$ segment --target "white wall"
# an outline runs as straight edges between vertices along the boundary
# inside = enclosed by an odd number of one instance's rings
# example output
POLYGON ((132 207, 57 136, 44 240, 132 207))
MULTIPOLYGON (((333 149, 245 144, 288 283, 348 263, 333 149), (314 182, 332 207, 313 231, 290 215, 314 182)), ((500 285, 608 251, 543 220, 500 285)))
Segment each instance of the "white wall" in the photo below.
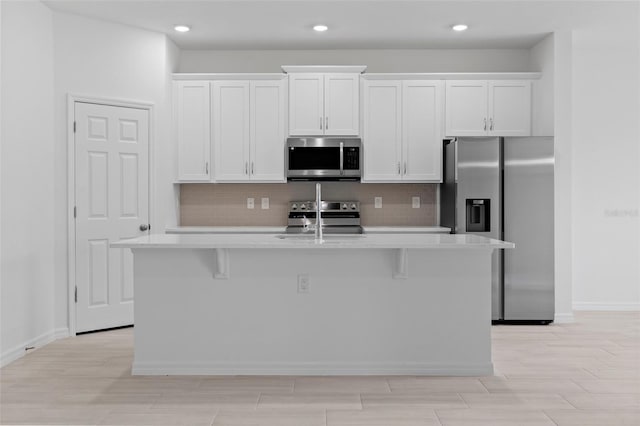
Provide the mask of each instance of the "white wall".
POLYGON ((1 128, 1 180, 2 184, 1 193, 1 292, 0 364, 5 364, 23 355, 25 346, 38 346, 54 339, 54 225, 53 221, 54 205, 53 70, 52 15, 50 9, 38 2, 1 2, 1 99, 2 105, 1 128))
POLYGON ((573 174, 572 178, 573 268, 573 306, 578 309, 640 309, 640 274, 638 268, 640 262, 638 209, 640 205, 639 162, 640 132, 639 128, 640 104, 639 92, 640 78, 640 3, 628 3, 620 12, 615 23, 596 28, 575 30, 573 34, 572 147, 573 174))
POLYGON ((530 71, 529 49, 478 49, 474 50, 460 49, 426 49, 386 50, 382 49, 356 50, 234 50, 182 51, 180 61, 179 72, 281 72, 281 65, 367 65, 367 72, 481 72, 502 71, 507 72, 530 71))
POLYGON ((55 57, 55 96, 54 100, 55 120, 55 194, 56 304, 56 327, 66 327, 68 323, 67 258, 67 166, 67 97, 69 93, 86 96, 149 102, 154 104, 152 152, 156 165, 154 172, 156 178, 151 220, 152 231, 163 232, 167 221, 169 225, 176 224, 175 220, 165 214, 173 199, 171 150, 170 73, 175 70, 178 53, 176 47, 162 34, 150 32, 126 26, 60 13, 54 13, 53 21, 55 57))
POLYGON ((573 270, 573 252, 572 184, 572 99, 572 46, 571 31, 556 31, 554 35, 554 50, 553 54, 554 72, 554 91, 553 96, 554 124, 554 154, 555 158, 554 181, 554 209, 555 293, 556 322, 573 321, 572 298, 573 270))
POLYGON ((531 48, 530 53, 531 71, 537 71, 542 73, 541 78, 532 82, 532 132, 533 136, 554 136, 554 71, 555 67, 554 54, 554 35, 550 34, 537 44, 531 48))

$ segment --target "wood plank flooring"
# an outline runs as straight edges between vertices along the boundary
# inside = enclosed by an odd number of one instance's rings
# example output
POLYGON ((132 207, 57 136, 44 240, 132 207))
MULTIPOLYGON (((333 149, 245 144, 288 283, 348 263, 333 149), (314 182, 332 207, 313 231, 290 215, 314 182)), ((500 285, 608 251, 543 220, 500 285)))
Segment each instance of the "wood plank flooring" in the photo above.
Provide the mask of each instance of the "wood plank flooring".
POLYGON ((131 376, 133 329, 124 329, 59 340, 31 353, 0 370, 0 424, 162 425, 326 426, 519 425, 640 425, 640 313, 578 313, 574 323, 545 326, 497 326, 492 328, 495 375, 490 377, 279 377, 131 376))

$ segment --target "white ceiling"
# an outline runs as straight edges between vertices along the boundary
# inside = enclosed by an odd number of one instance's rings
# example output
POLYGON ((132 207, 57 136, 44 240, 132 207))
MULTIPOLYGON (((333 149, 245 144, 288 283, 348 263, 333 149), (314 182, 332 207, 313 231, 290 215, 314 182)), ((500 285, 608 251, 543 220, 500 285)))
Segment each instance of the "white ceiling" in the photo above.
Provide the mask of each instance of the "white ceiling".
MULTIPOLYGON (((345 0, 292 0, 280 1, 260 0, 208 1, 174 0, 141 1, 137 0, 50 0, 44 2, 54 10, 100 19, 167 34, 181 49, 358 49, 447 48, 529 48, 551 32, 561 29, 571 29, 614 21, 622 8, 612 6, 612 1, 490 1, 486 0, 466 1, 412 1, 390 0, 365 1, 345 0), (457 23, 466 23, 470 28, 465 33, 451 32, 450 26, 457 23), (173 29, 174 24, 187 24, 193 28, 189 33, 176 33, 173 29), (327 24, 330 30, 322 34, 312 31, 312 26, 319 23, 327 24)), ((628 5, 635 2, 623 2, 628 5)))

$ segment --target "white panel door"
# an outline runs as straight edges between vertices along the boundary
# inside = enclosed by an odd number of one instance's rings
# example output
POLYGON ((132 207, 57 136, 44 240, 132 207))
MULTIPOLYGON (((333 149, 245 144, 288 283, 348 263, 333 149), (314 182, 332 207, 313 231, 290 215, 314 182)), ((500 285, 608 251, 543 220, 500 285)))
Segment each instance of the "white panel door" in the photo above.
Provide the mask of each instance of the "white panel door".
POLYGON ((120 239, 137 237, 149 233, 144 229, 149 223, 148 155, 149 135, 149 119, 147 110, 76 102, 75 107, 75 197, 77 214, 75 224, 76 278, 77 291, 76 320, 77 332, 102 329, 133 324, 133 260, 130 249, 109 248, 109 244, 120 239))
POLYGON ((483 136, 487 135, 489 125, 488 120, 487 107, 488 103, 487 98, 487 82, 480 80, 470 80, 468 81, 447 81, 446 86, 446 124, 445 128, 446 136, 483 136))
POLYGON ((442 134, 441 125, 443 104, 442 103, 442 83, 438 81, 403 81, 403 88, 402 118, 403 126, 402 136, 403 156, 403 180, 428 182, 440 182, 442 178, 442 134))
POLYGON ((250 170, 251 180, 264 181, 285 182, 284 168, 286 120, 286 80, 266 81, 252 81, 250 88, 251 92, 250 101, 251 107, 250 170))
POLYGON ((530 136, 531 132, 531 82, 527 80, 512 81, 490 81, 488 86, 489 90, 489 134, 497 136, 530 136))
POLYGON ((324 78, 323 74, 304 73, 296 74, 289 74, 289 134, 303 136, 324 135, 324 115, 323 106, 324 84, 324 78))
POLYGON ((357 136, 359 132, 359 74, 326 74, 324 80, 324 97, 325 135, 348 135, 357 136))
POLYGON ((176 134, 178 145, 178 180, 185 181, 209 181, 211 176, 210 163, 210 147, 211 143, 210 132, 210 95, 209 82, 189 81, 174 82, 174 91, 176 122, 176 134))
POLYGON ((401 180, 401 92, 402 86, 400 81, 364 81, 364 124, 363 138, 364 164, 363 181, 394 181, 401 180))
POLYGON ((249 180, 250 176, 249 151, 250 133, 250 81, 220 81, 212 83, 213 117, 213 152, 215 168, 214 173, 214 178, 216 182, 231 181, 242 181, 249 180))

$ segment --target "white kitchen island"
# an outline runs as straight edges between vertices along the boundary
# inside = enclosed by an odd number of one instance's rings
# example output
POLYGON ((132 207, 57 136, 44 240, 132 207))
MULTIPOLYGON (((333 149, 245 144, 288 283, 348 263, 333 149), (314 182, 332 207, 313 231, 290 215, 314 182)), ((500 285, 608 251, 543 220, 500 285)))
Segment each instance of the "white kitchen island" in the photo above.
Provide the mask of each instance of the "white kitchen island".
POLYGON ((491 254, 494 249, 513 248, 513 244, 472 235, 430 234, 366 234, 362 236, 326 236, 322 244, 309 237, 266 234, 166 234, 119 241, 111 246, 132 249, 134 257, 135 349, 132 373, 143 375, 175 375, 198 374, 225 375, 339 375, 343 374, 480 375, 492 374, 491 347, 491 254), (299 287, 300 278, 308 277, 308 291, 299 287))

